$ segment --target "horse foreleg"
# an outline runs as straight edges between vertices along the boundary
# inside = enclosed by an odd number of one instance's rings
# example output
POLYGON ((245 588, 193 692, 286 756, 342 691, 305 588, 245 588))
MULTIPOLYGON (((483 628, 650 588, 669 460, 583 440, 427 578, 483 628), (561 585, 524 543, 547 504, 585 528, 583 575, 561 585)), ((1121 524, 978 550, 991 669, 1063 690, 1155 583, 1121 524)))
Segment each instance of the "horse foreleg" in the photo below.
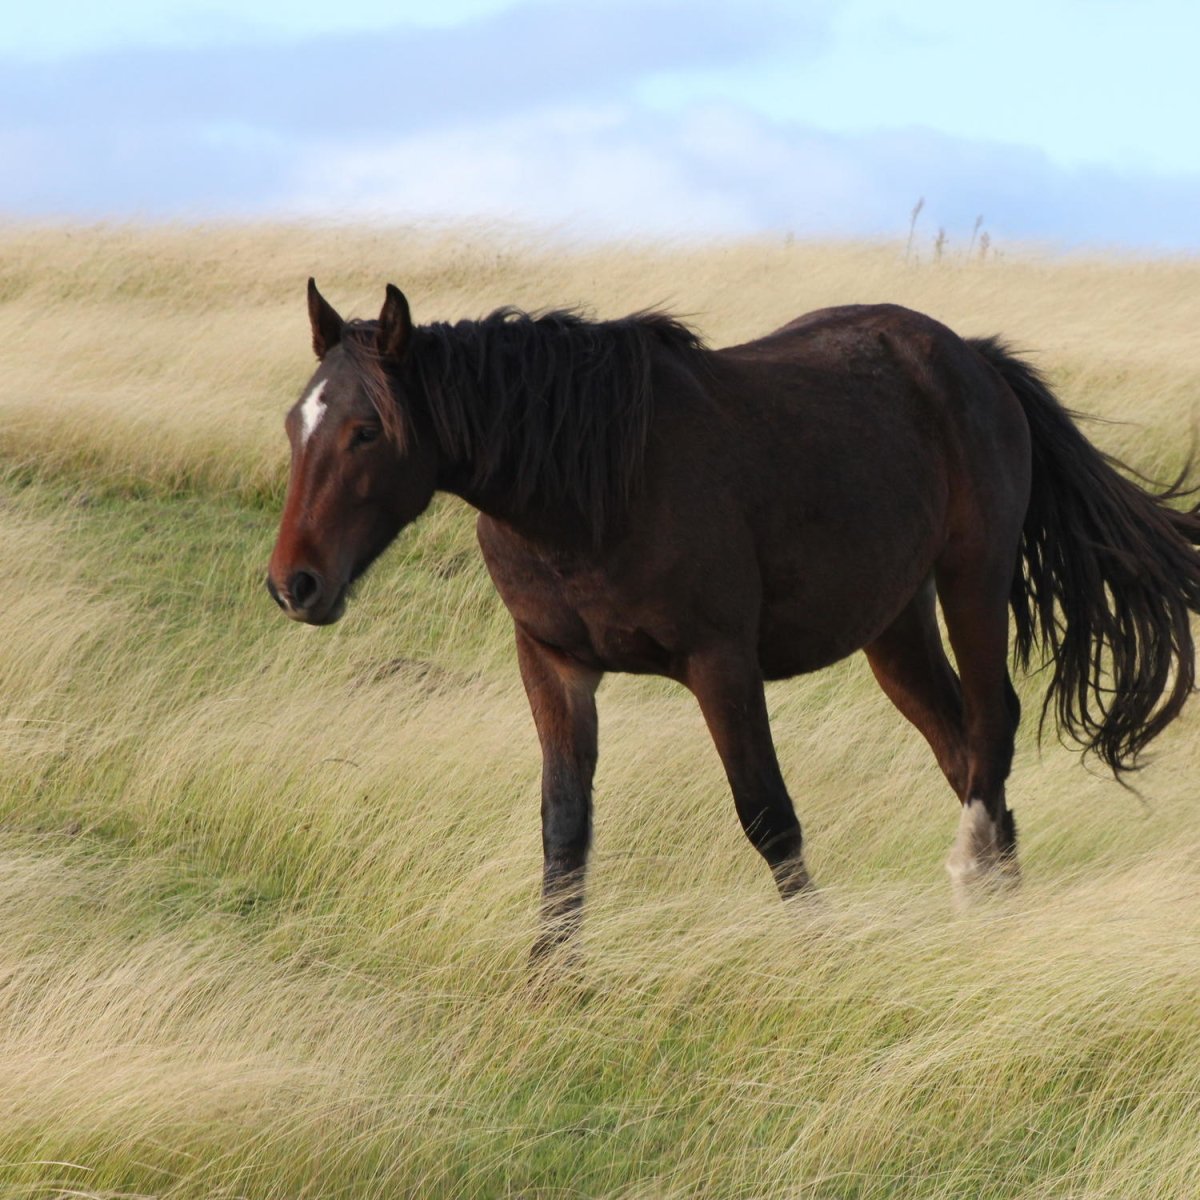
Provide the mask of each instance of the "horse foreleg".
POLYGON ((696 697, 726 771, 741 824, 750 841, 768 863, 782 897, 786 899, 812 886, 804 863, 801 829, 780 771, 770 729, 761 673, 756 658, 738 648, 692 656, 687 665, 685 682, 696 697))
POLYGON ((516 638, 520 670, 540 740, 543 757, 541 818, 544 861, 542 927, 530 957, 535 966, 572 939, 580 924, 586 864, 591 832, 591 792, 597 754, 597 715, 594 695, 602 673, 587 668, 533 639, 518 628, 516 638))

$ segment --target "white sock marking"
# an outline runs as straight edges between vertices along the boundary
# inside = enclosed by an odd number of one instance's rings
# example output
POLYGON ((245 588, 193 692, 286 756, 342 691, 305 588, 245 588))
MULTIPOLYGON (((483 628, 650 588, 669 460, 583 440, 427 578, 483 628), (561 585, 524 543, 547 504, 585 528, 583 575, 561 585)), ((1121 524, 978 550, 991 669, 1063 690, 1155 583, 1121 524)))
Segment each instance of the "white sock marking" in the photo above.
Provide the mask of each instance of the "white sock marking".
POLYGON ((302 446, 306 445, 308 441, 320 422, 326 410, 326 406, 321 398, 328 380, 323 380, 307 394, 302 403, 300 411, 302 420, 301 437, 302 446))

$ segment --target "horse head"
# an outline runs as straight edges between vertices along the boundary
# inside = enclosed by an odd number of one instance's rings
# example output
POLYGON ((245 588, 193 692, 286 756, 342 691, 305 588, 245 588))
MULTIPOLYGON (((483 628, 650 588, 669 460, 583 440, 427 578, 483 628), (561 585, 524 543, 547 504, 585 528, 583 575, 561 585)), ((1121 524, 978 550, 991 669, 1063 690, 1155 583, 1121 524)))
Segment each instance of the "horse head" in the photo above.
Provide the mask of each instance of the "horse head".
POLYGON ((308 280, 308 306, 318 367, 284 421, 291 448, 290 476, 280 528, 268 568, 267 589, 289 618, 315 625, 331 624, 342 616, 350 587, 404 527, 422 513, 433 497, 438 463, 432 437, 419 437, 411 404, 405 402, 413 326, 407 301, 399 290, 390 284, 378 321, 344 321, 308 280))

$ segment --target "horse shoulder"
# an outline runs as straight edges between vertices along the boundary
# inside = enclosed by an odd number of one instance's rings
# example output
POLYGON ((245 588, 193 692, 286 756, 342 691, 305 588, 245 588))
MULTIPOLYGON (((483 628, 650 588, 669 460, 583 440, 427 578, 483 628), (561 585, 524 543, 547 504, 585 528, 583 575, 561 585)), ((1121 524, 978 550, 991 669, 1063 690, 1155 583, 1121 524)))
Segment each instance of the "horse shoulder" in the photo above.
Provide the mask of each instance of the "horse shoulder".
POLYGON ((501 598, 517 625, 537 641, 586 662, 590 652, 588 630, 570 596, 571 573, 565 561, 523 537, 507 523, 481 513, 476 522, 477 537, 487 570, 501 598))

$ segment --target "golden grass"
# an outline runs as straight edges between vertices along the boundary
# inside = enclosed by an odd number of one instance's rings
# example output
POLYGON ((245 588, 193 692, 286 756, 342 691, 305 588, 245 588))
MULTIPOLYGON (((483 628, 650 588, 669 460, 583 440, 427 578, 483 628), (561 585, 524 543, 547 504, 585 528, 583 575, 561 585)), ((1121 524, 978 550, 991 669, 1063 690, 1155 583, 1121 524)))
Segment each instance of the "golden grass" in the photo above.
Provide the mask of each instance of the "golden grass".
MULTIPOLYGON (((0 335, 5 345, 0 446, 6 461, 57 471, 76 470, 128 489, 209 487, 254 494, 278 478, 279 411, 309 374, 303 283, 310 272, 345 314, 375 315, 389 278, 406 289, 418 320, 478 316, 504 303, 533 308, 580 304, 602 316, 658 305, 686 315, 715 345, 753 337, 813 308, 835 303, 892 301, 926 311, 965 335, 1001 333, 1052 369, 1068 403, 1085 411, 1179 433, 1194 419, 1200 367, 1200 263, 1019 258, 908 267, 892 246, 743 243, 696 249, 533 249, 501 234, 370 233, 289 228, 135 230, 103 228, 0 232, 0 335), (54 437, 46 437, 46 412, 54 413, 54 437)), ((1116 430, 1109 440, 1118 450, 1140 445, 1137 434, 1116 430)))
MULTIPOLYGON (((825 897, 813 910, 784 911, 737 827, 716 758, 691 699, 665 683, 613 678, 602 687, 596 847, 582 972, 540 994, 525 979, 539 871, 536 742, 512 661, 507 620, 476 558, 468 513, 441 503, 386 556, 339 627, 310 633, 281 622, 260 587, 286 449, 278 422, 309 370, 302 284, 311 271, 344 312, 373 313, 389 277, 407 289, 420 319, 581 302, 606 315, 659 303, 685 313, 716 343, 753 335, 821 303, 891 299, 931 312, 966 334, 1002 332, 1044 364, 1067 403, 1135 423, 1094 428, 1097 441, 1156 471, 1182 460, 1200 396, 1200 265, 1022 258, 906 267, 893 247, 747 244, 687 249, 538 249, 484 236, 277 229, 8 231, 0 235, 0 1085, 0 1196, 304 1197, 445 1196, 1110 1198, 1191 1196, 1200 1185, 1200 882, 1195 815, 1200 706, 1169 730, 1132 798, 1049 741, 1039 756, 1027 723, 1010 792, 1021 826, 1026 879, 1020 895, 955 916, 942 869, 957 813, 923 743, 889 707, 860 661, 770 689, 774 729, 825 897)), ((1022 683, 1027 714, 1037 710, 1037 678, 1022 683)))

